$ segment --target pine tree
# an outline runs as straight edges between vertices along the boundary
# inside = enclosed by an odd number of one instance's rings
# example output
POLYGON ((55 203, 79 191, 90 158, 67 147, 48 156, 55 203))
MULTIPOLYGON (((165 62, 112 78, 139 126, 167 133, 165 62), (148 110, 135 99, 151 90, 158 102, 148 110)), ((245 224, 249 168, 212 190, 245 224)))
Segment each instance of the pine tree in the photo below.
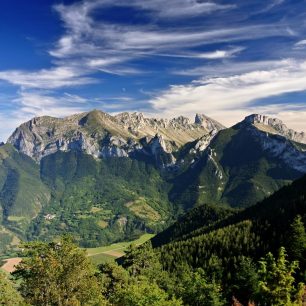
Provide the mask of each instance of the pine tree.
POLYGON ((123 267, 127 269, 132 277, 140 275, 144 275, 150 279, 154 279, 156 275, 162 271, 162 266, 159 260, 159 254, 153 250, 151 243, 148 242, 138 247, 134 245, 130 245, 128 249, 124 258, 123 267))
POLYGON ((264 305, 290 306, 293 305, 301 305, 301 297, 304 286, 302 283, 295 287, 295 281, 294 274, 298 268, 298 264, 296 261, 290 262, 286 259, 286 252, 283 247, 279 250, 279 254, 276 260, 271 253, 267 253, 266 257, 259 262, 260 266, 258 273, 259 275, 259 286, 258 290, 257 301, 264 305))
POLYGON ((203 269, 199 268, 195 272, 183 273, 183 279, 180 280, 183 288, 179 294, 182 298, 184 302, 184 305, 201 306, 203 305, 208 306, 221 306, 226 304, 222 296, 221 286, 214 281, 208 281, 203 269))
POLYGON ((255 265, 249 257, 242 257, 240 261, 237 265, 236 272, 234 275, 232 282, 231 290, 231 294, 240 301, 243 305, 247 305, 248 302, 252 300, 254 295, 258 289, 258 276, 255 265))
POLYGON ((297 260, 301 263, 305 262, 306 248, 306 234, 304 225, 301 216, 298 215, 294 220, 291 226, 290 232, 288 236, 289 237, 288 250, 289 255, 295 260, 297 260))

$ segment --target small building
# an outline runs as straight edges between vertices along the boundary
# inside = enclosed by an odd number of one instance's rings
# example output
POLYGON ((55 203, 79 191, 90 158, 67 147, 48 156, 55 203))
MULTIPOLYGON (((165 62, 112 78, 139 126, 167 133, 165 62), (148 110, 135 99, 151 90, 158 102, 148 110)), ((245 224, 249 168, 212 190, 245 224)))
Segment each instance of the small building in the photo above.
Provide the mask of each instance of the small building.
POLYGON ((54 214, 48 214, 44 216, 45 220, 51 220, 55 218, 57 216, 54 214))

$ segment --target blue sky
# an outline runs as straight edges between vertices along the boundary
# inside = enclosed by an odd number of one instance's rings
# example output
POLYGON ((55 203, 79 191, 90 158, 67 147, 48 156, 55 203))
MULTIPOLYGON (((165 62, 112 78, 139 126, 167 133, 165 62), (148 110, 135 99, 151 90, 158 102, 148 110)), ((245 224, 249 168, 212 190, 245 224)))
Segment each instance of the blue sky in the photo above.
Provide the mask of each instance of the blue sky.
POLYGON ((262 113, 278 117, 294 129, 306 131, 306 1, 280 0, 217 1, 195 0, 90 0, 78 1, 28 0, 1 0, 0 8, 0 139, 5 140, 15 127, 22 122, 39 115, 63 116, 95 108, 114 113, 125 111, 141 111, 151 116, 168 117, 183 115, 191 117, 197 112, 206 114, 229 126, 240 120, 249 113, 262 113))

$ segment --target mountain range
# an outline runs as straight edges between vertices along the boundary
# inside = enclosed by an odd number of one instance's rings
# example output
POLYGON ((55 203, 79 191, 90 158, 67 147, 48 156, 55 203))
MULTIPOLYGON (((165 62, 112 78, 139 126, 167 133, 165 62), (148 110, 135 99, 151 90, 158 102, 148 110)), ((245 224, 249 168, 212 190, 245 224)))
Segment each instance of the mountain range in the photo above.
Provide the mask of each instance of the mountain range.
POLYGON ((0 146, 0 252, 4 252, 22 239, 47 239, 66 233, 72 233, 82 246, 94 246, 133 238, 144 232, 159 232, 171 224, 183 213, 202 204, 226 207, 230 215, 235 209, 253 205, 306 173, 306 135, 287 128, 280 120, 256 114, 247 117, 241 122, 229 128, 204 115, 196 114, 194 121, 182 116, 171 119, 146 118, 142 113, 123 113, 113 116, 98 110, 74 115, 65 118, 37 117, 17 127, 6 143, 0 146))

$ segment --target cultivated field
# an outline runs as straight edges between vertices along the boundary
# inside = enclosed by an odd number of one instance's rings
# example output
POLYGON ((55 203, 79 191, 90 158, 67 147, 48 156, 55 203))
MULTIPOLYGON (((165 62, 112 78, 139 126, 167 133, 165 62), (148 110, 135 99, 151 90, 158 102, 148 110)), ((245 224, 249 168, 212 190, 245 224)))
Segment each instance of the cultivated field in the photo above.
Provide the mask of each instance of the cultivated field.
MULTIPOLYGON (((113 261, 117 258, 121 257, 125 254, 124 252, 128 247, 131 244, 139 245, 151 239, 155 235, 151 234, 144 234, 138 239, 132 241, 126 242, 117 243, 107 246, 100 247, 94 248, 87 248, 86 250, 90 258, 94 264, 99 264, 113 261)), ((9 273, 13 272, 15 270, 14 266, 19 264, 22 258, 17 257, 15 258, 10 258, 5 260, 5 264, 0 268, 9 273)))
POLYGON ((92 261, 96 264, 113 261, 117 258, 121 257, 125 254, 124 252, 128 247, 131 244, 139 245, 147 241, 153 237, 155 235, 151 234, 145 234, 140 237, 140 238, 133 241, 117 243, 107 246, 100 247, 94 248, 87 248, 87 251, 88 255, 92 261))

